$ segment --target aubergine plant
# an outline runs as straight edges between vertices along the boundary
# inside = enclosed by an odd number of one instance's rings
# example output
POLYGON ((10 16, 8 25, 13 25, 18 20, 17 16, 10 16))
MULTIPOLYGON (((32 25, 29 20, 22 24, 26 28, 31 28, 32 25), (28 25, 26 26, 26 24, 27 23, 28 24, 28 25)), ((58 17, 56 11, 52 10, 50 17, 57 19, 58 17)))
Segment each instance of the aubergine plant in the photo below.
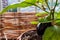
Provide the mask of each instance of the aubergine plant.
MULTIPOLYGON (((56 25, 56 22, 57 24, 60 22, 59 17, 60 16, 58 12, 57 16, 56 16, 56 11, 55 10, 56 10, 56 7, 60 4, 58 2, 59 0, 26 0, 20 3, 17 3, 17 4, 12 4, 12 5, 10 5, 5 8, 0 12, 0 14, 2 14, 8 10, 13 8, 17 8, 17 7, 24 8, 29 6, 35 6, 39 8, 45 12, 49 14, 43 18, 39 18, 42 23, 42 20, 43 20, 43 22, 47 22, 50 21, 52 23, 53 26, 46 29, 44 34, 42 38, 43 38, 43 40, 60 40, 60 26, 59 25, 56 25), (51 5, 49 4, 49 1, 51 1, 51 5), (51 6, 52 4, 55 4, 53 6, 51 6), (47 11, 46 9, 48 9, 47 11), (58 17, 57 17, 58 16, 58 17)), ((37 24, 38 22, 32 22, 33 25, 34 23, 37 24)), ((39 16, 39 14, 36 15, 39 16)))

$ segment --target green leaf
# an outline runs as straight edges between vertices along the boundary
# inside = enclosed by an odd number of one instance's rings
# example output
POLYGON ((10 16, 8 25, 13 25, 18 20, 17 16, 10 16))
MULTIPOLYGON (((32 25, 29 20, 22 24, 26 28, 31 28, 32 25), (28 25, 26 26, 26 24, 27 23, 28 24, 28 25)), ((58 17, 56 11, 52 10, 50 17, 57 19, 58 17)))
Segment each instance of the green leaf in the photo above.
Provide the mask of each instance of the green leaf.
POLYGON ((38 18, 38 21, 41 22, 45 22, 44 17, 42 18, 38 18))
MULTIPOLYGON (((55 28, 53 25, 52 27, 50 27, 46 29, 42 39, 45 40, 60 40, 60 28, 56 29, 55 28)), ((57 25, 57 27, 58 27, 58 26, 57 25)))
POLYGON ((39 0, 40 3, 44 3, 46 1, 44 0, 39 0))
POLYGON ((38 24, 40 22, 36 21, 33 21, 29 23, 33 24, 38 24))
POLYGON ((56 25, 60 26, 60 12, 56 13, 55 14, 55 21, 56 25))
POLYGON ((43 40, 51 40, 51 38, 50 38, 53 34, 53 27, 50 27, 46 29, 44 35, 43 36, 43 40))
POLYGON ((3 9, 1 13, 0 11, 0 15, 1 14, 5 12, 10 9, 19 7, 22 8, 34 5, 24 1, 23 2, 15 4, 10 5, 3 9))
POLYGON ((42 13, 38 13, 34 16, 42 16, 42 13))
POLYGON ((36 0, 24 0, 27 2, 34 4, 38 1, 36 0))
POLYGON ((43 13, 38 12, 38 14, 37 12, 35 16, 42 16, 45 17, 42 15, 48 15, 48 13, 42 12, 43 13))
POLYGON ((60 19, 60 13, 57 14, 57 19, 60 19))
POLYGON ((60 20, 55 20, 56 25, 60 26, 60 20))
POLYGON ((45 5, 45 2, 48 2, 48 0, 39 0, 40 3, 45 5))
POLYGON ((50 22, 52 21, 47 19, 44 17, 42 18, 38 18, 38 21, 41 23, 45 23, 50 22))

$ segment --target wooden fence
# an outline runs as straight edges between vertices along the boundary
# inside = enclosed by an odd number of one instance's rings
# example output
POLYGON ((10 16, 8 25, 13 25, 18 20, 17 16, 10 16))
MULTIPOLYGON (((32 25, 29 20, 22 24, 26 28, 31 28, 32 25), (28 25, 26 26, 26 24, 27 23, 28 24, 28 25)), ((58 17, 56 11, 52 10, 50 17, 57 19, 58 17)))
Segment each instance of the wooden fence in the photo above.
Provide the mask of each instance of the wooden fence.
MULTIPOLYGON (((35 30, 35 29, 37 25, 34 25, 29 22, 33 21, 37 21, 37 18, 39 18, 34 15, 37 13, 26 13, 14 12, 7 12, 2 15, 0 15, 0 39, 3 38, 7 39, 5 40, 9 39, 13 39, 11 40, 17 39, 17 36, 18 38, 21 34, 26 32, 30 30, 35 30)), ((43 16, 45 16, 44 14, 43 16)), ((41 17, 42 17, 42 16, 41 15, 41 17)))
POLYGON ((1 25, 0 28, 2 28, 2 32, 4 34, 7 36, 6 38, 8 37, 8 38, 12 38, 13 37, 13 38, 16 38, 16 35, 18 37, 19 35, 25 31, 29 30, 29 29, 35 29, 36 28, 36 25, 32 25, 30 22, 32 21, 37 21, 37 17, 35 16, 35 13, 20 13, 20 12, 7 12, 3 14, 2 16, 0 15, 0 24, 1 25), (10 33, 9 31, 11 31, 10 33), (17 31, 17 32, 16 32, 17 31), (12 33, 11 32, 12 32, 12 33), (15 34, 15 35, 14 35, 15 34), (11 37, 10 37, 11 36, 11 37))

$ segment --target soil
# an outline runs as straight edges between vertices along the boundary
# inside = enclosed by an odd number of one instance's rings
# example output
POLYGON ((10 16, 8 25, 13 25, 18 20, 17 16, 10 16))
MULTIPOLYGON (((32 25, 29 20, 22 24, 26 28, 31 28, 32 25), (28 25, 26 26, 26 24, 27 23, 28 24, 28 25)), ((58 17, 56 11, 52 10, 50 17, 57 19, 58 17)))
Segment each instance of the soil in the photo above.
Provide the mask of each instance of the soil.
POLYGON ((21 36, 21 40, 42 40, 42 37, 40 35, 39 37, 36 31, 36 30, 31 30, 25 33, 21 36))

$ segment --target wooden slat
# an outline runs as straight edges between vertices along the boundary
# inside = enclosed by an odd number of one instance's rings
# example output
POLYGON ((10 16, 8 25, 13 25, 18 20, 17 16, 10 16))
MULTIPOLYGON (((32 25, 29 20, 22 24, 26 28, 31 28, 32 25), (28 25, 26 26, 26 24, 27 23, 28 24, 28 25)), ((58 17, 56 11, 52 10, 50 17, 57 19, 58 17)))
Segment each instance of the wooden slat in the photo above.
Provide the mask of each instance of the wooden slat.
POLYGON ((36 25, 33 25, 30 23, 31 21, 37 21, 37 17, 35 16, 35 13, 20 13, 20 12, 17 13, 17 12, 7 12, 2 15, 2 17, 0 16, 0 18, 2 18, 2 23, 5 24, 3 25, 5 27, 3 28, 3 34, 5 32, 8 38, 8 39, 17 38, 18 36, 20 36, 21 33, 25 32, 25 31, 29 31, 29 28, 31 30, 36 28, 36 25), (13 33, 10 33, 9 30, 12 30, 13 31, 13 33), (12 23, 16 23, 16 25, 12 23), (12 19, 15 19, 14 21, 12 19), (18 28, 19 30, 17 30, 18 28), (16 19, 18 19, 16 20, 16 19), (22 22, 24 22, 22 23, 22 22), (17 25, 17 24, 19 24, 17 25), (18 22, 17 22, 18 21, 18 22), (24 23, 24 24, 23 24, 24 23))

